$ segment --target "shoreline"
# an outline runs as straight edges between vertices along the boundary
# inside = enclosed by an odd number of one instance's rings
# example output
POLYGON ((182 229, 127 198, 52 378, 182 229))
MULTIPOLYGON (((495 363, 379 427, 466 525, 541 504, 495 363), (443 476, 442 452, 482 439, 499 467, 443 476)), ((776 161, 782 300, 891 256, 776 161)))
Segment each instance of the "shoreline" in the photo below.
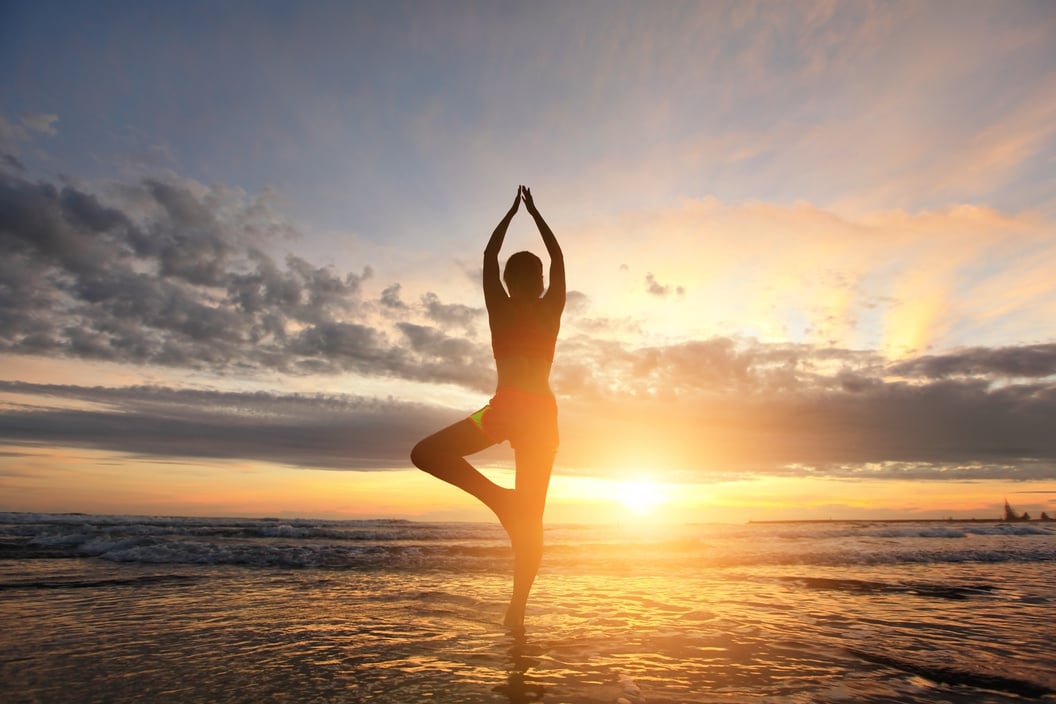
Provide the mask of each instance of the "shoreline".
POLYGON ((750 525, 783 524, 813 524, 860 523, 865 524, 888 523, 1003 523, 1011 524, 1038 523, 1056 523, 1056 520, 1036 519, 1010 521, 1002 518, 915 518, 893 519, 794 519, 772 520, 750 520, 746 522, 750 525))

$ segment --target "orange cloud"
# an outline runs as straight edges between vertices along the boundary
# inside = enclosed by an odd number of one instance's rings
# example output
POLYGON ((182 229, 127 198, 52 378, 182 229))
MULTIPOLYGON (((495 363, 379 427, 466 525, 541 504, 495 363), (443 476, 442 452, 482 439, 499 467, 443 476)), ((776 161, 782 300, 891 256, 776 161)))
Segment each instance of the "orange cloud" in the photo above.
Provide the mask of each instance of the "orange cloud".
POLYGON ((895 356, 926 348, 997 342, 1033 341, 1026 333, 1045 326, 1038 312, 1056 305, 1056 284, 1046 274, 1046 264, 1056 259, 1056 241, 1051 240, 1052 223, 1032 214, 1014 215, 972 205, 915 213, 888 211, 851 216, 805 204, 789 206, 761 203, 732 204, 706 199, 688 200, 666 210, 628 212, 586 225, 566 235, 571 286, 586 293, 590 302, 587 319, 628 317, 640 321, 644 334, 671 339, 693 339, 718 334, 744 335, 767 341, 797 341, 879 349, 895 356), (685 295, 673 299, 649 296, 640 283, 647 274, 684 289, 685 295), (589 269, 577 271, 577 261, 590 262, 589 269), (1006 335, 1012 328, 1020 333, 1011 339, 1006 335))

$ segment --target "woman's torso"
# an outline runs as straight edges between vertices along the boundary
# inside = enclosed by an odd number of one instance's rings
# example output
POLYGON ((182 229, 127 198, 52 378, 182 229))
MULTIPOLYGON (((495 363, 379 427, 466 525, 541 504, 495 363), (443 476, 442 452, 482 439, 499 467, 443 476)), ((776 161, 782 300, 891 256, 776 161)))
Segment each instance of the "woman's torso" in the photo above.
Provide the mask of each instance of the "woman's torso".
POLYGON ((523 300, 510 298, 499 309, 488 311, 496 362, 498 387, 513 387, 532 392, 550 394, 549 377, 552 364, 554 346, 560 325, 560 313, 555 313, 544 298, 523 300))

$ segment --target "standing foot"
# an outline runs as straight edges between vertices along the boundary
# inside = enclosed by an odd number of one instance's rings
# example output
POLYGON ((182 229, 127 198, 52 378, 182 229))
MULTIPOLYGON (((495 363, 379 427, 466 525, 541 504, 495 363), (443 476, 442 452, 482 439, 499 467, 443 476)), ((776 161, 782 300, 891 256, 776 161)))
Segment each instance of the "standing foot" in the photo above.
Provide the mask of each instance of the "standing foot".
POLYGON ((523 637, 525 634, 524 622, 525 614, 525 604, 515 605, 512 601, 507 610, 504 620, 504 626, 510 635, 517 637, 523 637))
POLYGON ((523 505, 523 497, 515 490, 502 488, 491 505, 509 537, 514 556, 514 588, 512 597, 504 619, 504 625, 508 632, 516 637, 523 637, 526 605, 531 587, 537 573, 542 554, 543 530, 541 517, 528 506, 523 505))

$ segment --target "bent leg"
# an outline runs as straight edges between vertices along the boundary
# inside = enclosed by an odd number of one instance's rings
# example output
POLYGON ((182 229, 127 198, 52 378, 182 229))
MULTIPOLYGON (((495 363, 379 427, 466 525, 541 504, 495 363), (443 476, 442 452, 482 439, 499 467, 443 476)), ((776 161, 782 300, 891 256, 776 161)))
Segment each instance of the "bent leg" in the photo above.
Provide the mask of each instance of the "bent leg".
POLYGON ((505 513, 512 491, 499 486, 483 475, 464 458, 494 444, 470 419, 464 419, 423 439, 413 448, 410 456, 412 463, 420 469, 465 491, 478 499, 495 512, 502 523, 506 526, 505 513))
POLYGON ((505 620, 505 626, 512 631, 522 632, 527 600, 541 562, 543 547, 543 516, 551 473, 555 455, 552 450, 517 450, 516 455, 516 476, 515 505, 509 530, 514 552, 514 582, 512 598, 505 620))

